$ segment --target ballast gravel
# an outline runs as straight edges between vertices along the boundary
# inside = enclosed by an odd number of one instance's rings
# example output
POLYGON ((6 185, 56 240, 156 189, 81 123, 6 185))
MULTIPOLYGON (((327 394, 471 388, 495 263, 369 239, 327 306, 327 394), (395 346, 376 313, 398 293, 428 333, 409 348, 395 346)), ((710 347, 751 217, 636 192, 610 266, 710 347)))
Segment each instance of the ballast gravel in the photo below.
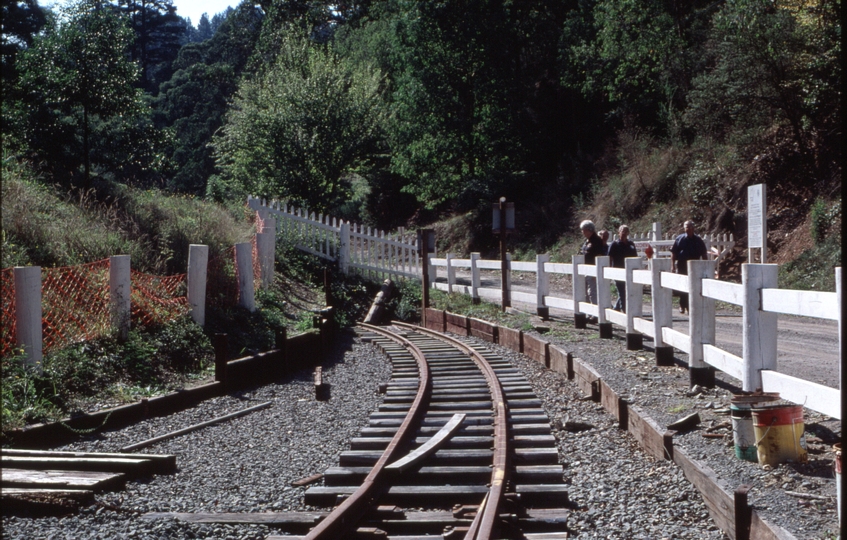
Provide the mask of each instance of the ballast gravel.
MULTIPOLYGON (((107 452, 271 400, 271 407, 150 446, 139 453, 176 454, 178 472, 127 482, 126 490, 96 495, 96 504, 63 518, 30 518, 4 516, 2 539, 101 539, 124 538, 160 540, 173 538, 260 539, 280 532, 265 525, 192 524, 172 519, 142 520, 141 515, 148 512, 270 512, 316 510, 303 504, 304 487, 292 487, 291 483, 337 465, 339 457, 382 401, 377 387, 390 378, 391 364, 375 347, 345 333, 323 364, 323 380, 331 384, 331 399, 316 402, 311 371, 304 371, 281 381, 204 402, 191 409, 89 437, 56 450, 107 452)), ((727 539, 711 519, 702 498, 673 463, 648 456, 599 404, 585 399, 573 381, 505 348, 479 341, 522 369, 549 414, 572 504, 569 529, 573 538, 648 539, 727 539)), ((661 425, 677 416, 666 411, 679 409, 680 400, 693 400, 692 408, 726 400, 720 389, 705 397, 679 396, 683 382, 663 388, 657 374, 671 379, 688 378, 684 368, 654 368, 647 351, 627 352, 619 340, 599 340, 591 336, 592 329, 574 330, 566 330, 542 336, 590 362, 616 390, 630 389, 630 400, 649 411, 661 425)), ((802 505, 796 500, 760 499, 761 483, 756 483, 750 497, 757 511, 765 500, 769 517, 784 512, 797 538, 832 538, 826 532, 833 522, 834 504, 802 505), (800 512, 803 531, 797 529, 794 516, 800 512)), ((733 450, 723 441, 701 440, 696 433, 675 440, 723 476, 736 467, 745 479, 773 478, 775 473, 725 457, 733 450)), ((775 470, 785 486, 803 489, 823 483, 825 494, 834 483, 812 478, 780 465, 775 470)))

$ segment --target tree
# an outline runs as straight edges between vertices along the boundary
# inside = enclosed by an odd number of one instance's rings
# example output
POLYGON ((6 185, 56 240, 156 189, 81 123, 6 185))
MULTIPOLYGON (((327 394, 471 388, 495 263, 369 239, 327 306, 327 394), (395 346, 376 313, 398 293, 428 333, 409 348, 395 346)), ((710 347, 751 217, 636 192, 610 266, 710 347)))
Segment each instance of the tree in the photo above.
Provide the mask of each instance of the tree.
POLYGON ((346 63, 327 47, 313 44, 296 32, 290 32, 282 40, 276 63, 264 73, 252 79, 245 79, 240 86, 219 136, 213 142, 221 175, 209 184, 209 193, 219 198, 251 193, 300 201, 317 210, 333 208, 346 195, 344 183, 345 175, 366 169, 372 156, 380 151, 381 130, 385 116, 382 98, 382 76, 380 71, 346 63))
POLYGON ((2 79, 5 86, 16 79, 17 72, 15 62, 18 52, 32 45, 36 35, 46 23, 46 17, 36 0, 2 0, 2 49, 2 79))
POLYGON ((84 0, 67 8, 63 21, 34 42, 32 47, 20 53, 21 86, 28 113, 25 122, 25 140, 37 159, 47 164, 56 173, 73 175, 82 164, 85 185, 90 183, 92 161, 107 165, 104 157, 91 151, 99 137, 114 137, 113 129, 122 129, 146 113, 139 90, 135 88, 138 77, 138 66, 127 58, 134 36, 125 19, 103 2, 96 0, 84 0))
POLYGON ((117 0, 116 4, 121 12, 125 13, 136 35, 132 48, 132 59, 139 64, 141 85, 146 92, 155 95, 160 84, 170 78, 173 72, 170 65, 176 57, 182 44, 186 29, 185 21, 176 14, 176 8, 171 0, 117 0))
POLYGON ((249 2, 244 2, 226 17, 211 39, 201 42, 188 43, 182 48, 173 64, 175 72, 171 79, 162 85, 154 103, 156 126, 172 130, 173 139, 167 153, 175 168, 175 174, 169 179, 168 186, 171 190, 205 194, 207 181, 215 171, 215 163, 209 143, 214 133, 222 124, 229 100, 237 88, 239 79, 254 49, 263 19, 261 12, 249 2))
POLYGON ((197 25, 196 41, 204 41, 212 38, 214 31, 208 17, 208 13, 203 13, 197 25))

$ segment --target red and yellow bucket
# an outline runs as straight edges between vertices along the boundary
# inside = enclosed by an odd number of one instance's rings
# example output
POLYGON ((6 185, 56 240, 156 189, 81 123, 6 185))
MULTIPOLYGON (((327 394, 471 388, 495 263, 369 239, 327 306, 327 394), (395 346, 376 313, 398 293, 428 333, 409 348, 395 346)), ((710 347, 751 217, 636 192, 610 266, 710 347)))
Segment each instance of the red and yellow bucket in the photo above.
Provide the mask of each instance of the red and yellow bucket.
POLYGON ((805 462, 808 458, 805 439, 804 428, 803 407, 799 405, 779 405, 752 409, 753 424, 756 441, 758 463, 764 465, 775 465, 788 461, 794 461, 805 462))

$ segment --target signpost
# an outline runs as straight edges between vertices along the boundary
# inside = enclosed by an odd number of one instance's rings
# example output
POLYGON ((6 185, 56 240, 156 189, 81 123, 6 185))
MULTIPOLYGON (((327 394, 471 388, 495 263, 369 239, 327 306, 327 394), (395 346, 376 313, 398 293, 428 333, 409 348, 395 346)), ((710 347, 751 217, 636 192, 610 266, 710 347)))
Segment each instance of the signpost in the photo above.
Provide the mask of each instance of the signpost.
POLYGON ((761 263, 766 264, 766 241, 767 237, 766 214, 766 193, 764 184, 756 184, 758 185, 748 186, 748 263, 754 263, 753 248, 761 248, 761 263))
POLYGON ((506 202, 506 197, 501 197, 498 203, 492 203, 492 229, 493 233, 499 236, 500 244, 501 272, 502 307, 503 311, 510 306, 510 295, 508 287, 509 280, 508 279, 509 266, 506 254, 506 236, 515 230, 515 208, 513 202, 506 202))

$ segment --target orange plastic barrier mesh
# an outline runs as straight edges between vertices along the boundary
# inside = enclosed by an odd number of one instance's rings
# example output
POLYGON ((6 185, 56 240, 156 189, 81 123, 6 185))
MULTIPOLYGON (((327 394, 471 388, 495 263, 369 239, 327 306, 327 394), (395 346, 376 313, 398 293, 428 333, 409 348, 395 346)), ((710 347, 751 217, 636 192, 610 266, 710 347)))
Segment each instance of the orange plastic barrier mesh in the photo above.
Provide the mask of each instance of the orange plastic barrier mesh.
POLYGON ((15 293, 14 282, 14 275, 12 267, 0 271, 0 300, 2 303, 2 327, 0 327, 0 355, 4 357, 11 353, 16 345, 15 293))
POLYGON ((47 268, 42 270, 42 315, 43 351, 63 347, 73 343, 105 335, 110 330, 111 324, 109 300, 109 277, 110 263, 108 258, 100 261, 71 267, 47 268))
POLYGON ((161 324, 185 314, 189 311, 187 299, 187 274, 182 274, 167 276, 158 276, 139 272, 131 270, 131 327, 144 327, 156 324, 161 324))

